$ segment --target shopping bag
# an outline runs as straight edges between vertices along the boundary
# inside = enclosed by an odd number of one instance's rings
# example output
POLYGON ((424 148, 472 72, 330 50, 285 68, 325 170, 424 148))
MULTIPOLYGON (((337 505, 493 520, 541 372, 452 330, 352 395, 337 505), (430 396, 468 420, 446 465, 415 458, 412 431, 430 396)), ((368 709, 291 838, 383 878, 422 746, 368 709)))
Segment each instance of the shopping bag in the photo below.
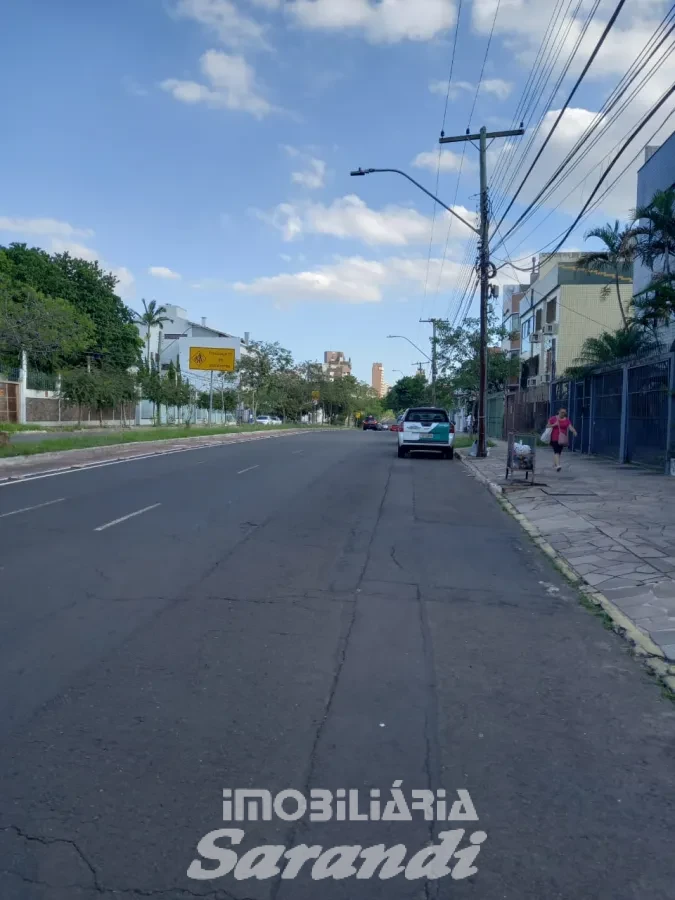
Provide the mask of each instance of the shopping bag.
POLYGON ((552 431, 552 426, 547 426, 541 435, 540 439, 543 443, 548 444, 550 443, 552 431))

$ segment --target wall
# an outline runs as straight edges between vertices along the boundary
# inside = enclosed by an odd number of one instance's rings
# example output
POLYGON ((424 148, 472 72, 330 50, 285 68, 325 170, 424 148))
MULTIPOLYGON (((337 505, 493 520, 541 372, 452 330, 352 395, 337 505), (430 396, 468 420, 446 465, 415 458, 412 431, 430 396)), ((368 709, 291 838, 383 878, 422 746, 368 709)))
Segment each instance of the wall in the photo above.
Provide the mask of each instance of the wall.
MULTIPOLYGON (((613 331, 621 327, 621 317, 614 287, 610 286, 610 290, 605 300, 602 285, 562 285, 560 291, 559 316, 559 325, 556 343, 556 373, 558 377, 562 376, 566 369, 575 364, 575 360, 579 357, 584 340, 598 335, 604 331, 613 331)), ((632 284, 622 284, 620 289, 624 308, 627 308, 632 296, 632 284)))
MULTIPOLYGON (((652 153, 638 172, 637 195, 637 206, 647 205, 657 190, 665 190, 675 184, 675 131, 665 143, 652 153)), ((634 271, 634 292, 637 293, 645 288, 651 279, 651 270, 636 260, 634 271)), ((675 259, 672 264, 675 269, 675 259)))
MULTIPOLYGON (((78 409, 76 405, 71 405, 54 397, 38 397, 29 395, 26 399, 26 423, 30 423, 50 425, 61 424, 77 424, 78 418, 78 409)), ((82 426, 96 426, 100 424, 99 411, 93 408, 83 407, 82 414, 82 426)), ((119 407, 114 410, 110 408, 103 410, 103 420, 104 424, 120 423, 120 411, 119 407)), ((126 404, 126 420, 132 424, 134 420, 134 408, 132 404, 126 404)))

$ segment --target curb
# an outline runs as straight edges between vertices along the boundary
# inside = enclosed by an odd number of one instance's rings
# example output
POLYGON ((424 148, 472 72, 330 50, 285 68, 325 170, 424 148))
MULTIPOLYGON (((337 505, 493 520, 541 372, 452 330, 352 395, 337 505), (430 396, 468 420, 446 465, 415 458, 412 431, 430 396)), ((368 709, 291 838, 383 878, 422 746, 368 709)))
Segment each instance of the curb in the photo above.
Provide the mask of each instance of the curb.
POLYGON ((468 459, 463 459, 474 477, 488 488, 497 498, 503 509, 512 516, 540 550, 548 556, 567 581, 576 587, 584 598, 606 614, 612 622, 612 629, 630 644, 632 652, 641 659, 654 675, 658 677, 670 692, 675 693, 675 664, 669 663, 662 649, 646 634, 639 629, 625 613, 603 594, 585 583, 583 578, 541 534, 537 528, 505 497, 503 488, 478 471, 468 459))
POLYGON ((150 441, 131 442, 85 448, 76 448, 45 453, 0 459, 0 485, 32 478, 38 476, 55 474, 95 467, 112 463, 156 457, 198 449, 313 433, 318 433, 319 429, 287 429, 282 431, 271 433, 264 431, 208 435, 180 438, 167 438, 150 441), (18 471, 3 476, 2 469, 14 466, 19 470, 31 464, 37 465, 41 462, 54 464, 52 468, 24 472, 18 471), (93 458, 78 461, 72 454, 89 453, 93 458), (129 452, 138 448, 139 452, 129 452))

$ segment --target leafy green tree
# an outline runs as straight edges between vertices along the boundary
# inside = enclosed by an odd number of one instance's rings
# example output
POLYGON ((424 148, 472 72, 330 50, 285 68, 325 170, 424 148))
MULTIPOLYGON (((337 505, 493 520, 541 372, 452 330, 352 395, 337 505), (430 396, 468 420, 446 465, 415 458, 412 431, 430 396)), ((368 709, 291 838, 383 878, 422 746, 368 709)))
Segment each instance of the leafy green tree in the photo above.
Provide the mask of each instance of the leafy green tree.
POLYGON ((53 369, 71 358, 80 356, 90 348, 94 338, 94 324, 86 314, 80 312, 64 299, 42 295, 24 284, 11 284, 6 277, 0 277, 0 356, 14 360, 17 365, 21 351, 25 351, 30 362, 44 369, 53 369))
POLYGON ((672 260, 675 256, 675 187, 657 191, 647 205, 635 208, 633 216, 636 222, 631 231, 635 238, 637 254, 646 265, 653 269, 657 262, 661 262, 662 272, 666 275, 671 274, 672 260))
MULTIPOLYGON (((67 253, 51 255, 38 248, 28 248, 26 244, 14 243, 0 250, 0 274, 6 277, 11 284, 27 286, 46 297, 59 298, 71 304, 76 311, 89 317, 94 326, 94 335, 88 350, 102 356, 108 366, 125 369, 138 365, 142 343, 131 312, 115 292, 117 279, 112 273, 106 272, 97 263, 75 258, 67 253)), ((82 364, 81 355, 70 359, 71 364, 82 364)))
POLYGON ((151 356, 151 351, 150 340, 152 327, 158 327, 162 331, 164 322, 169 321, 168 317, 165 314, 167 309, 162 305, 158 305, 156 301, 152 300, 148 303, 142 298, 143 312, 141 313, 133 312, 134 320, 137 324, 142 325, 146 330, 146 352, 148 364, 150 362, 151 356))
POLYGON ((602 242, 604 249, 583 253, 576 264, 577 268, 585 271, 598 270, 611 273, 614 278, 617 300, 623 326, 627 325, 627 318, 621 297, 620 282, 621 275, 630 275, 632 264, 636 254, 636 242, 635 229, 631 227, 622 227, 617 219, 613 225, 609 224, 591 229, 584 234, 585 239, 596 238, 602 242))
POLYGON ((78 405, 78 425, 81 425, 83 406, 92 407, 96 405, 98 397, 97 387, 95 379, 85 366, 64 371, 61 376, 61 396, 65 401, 78 405))
POLYGON ((402 376, 389 390, 383 401, 386 407, 393 409, 397 415, 409 408, 423 405, 430 402, 430 387, 424 374, 418 374, 411 376, 402 376))
POLYGON ((258 407, 259 398, 270 386, 272 377, 278 373, 293 369, 293 360, 291 352, 284 348, 277 342, 273 343, 265 342, 250 342, 247 346, 248 353, 241 356, 237 368, 240 379, 241 390, 248 395, 248 404, 255 414, 258 407))
MULTIPOLYGON (((437 385, 437 396, 442 396, 444 405, 449 408, 459 404, 471 404, 476 400, 479 390, 480 368, 480 320, 467 318, 461 327, 454 327, 447 323, 439 322, 437 328, 437 349, 440 375, 437 385)), ((512 377, 518 374, 520 364, 518 359, 511 358, 498 346, 506 332, 497 322, 494 310, 490 309, 488 317, 488 358, 487 375, 488 391, 503 391, 512 377)))

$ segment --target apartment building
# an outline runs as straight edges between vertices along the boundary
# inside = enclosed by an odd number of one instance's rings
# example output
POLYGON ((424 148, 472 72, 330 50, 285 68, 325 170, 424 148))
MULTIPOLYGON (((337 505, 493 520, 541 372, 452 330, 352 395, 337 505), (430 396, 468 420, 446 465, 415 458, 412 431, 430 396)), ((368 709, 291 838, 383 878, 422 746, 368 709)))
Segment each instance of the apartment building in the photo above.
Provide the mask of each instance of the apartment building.
POLYGON ((380 362, 376 362, 372 364, 371 386, 379 398, 382 398, 386 392, 386 386, 383 373, 383 364, 380 362))
MULTIPOLYGON (((665 190, 675 187, 675 132, 660 146, 649 146, 645 148, 645 160, 637 175, 637 189, 636 206, 647 206, 657 190, 665 190)), ((633 286, 635 294, 647 288, 652 276, 652 271, 637 259, 634 266, 633 286)), ((663 324, 659 331, 659 339, 665 348, 675 347, 675 321, 663 324)), ((655 261, 654 272, 664 271, 663 259, 655 261)), ((670 269, 675 272, 675 258, 671 257, 670 269)))
MULTIPOLYGON (((587 338, 618 329, 622 323, 613 274, 600 271, 584 271, 575 267, 580 253, 555 253, 543 261, 532 283, 519 298, 521 387, 533 387, 549 382, 562 375, 579 357, 584 342, 587 338)), ((620 293, 623 306, 627 310, 633 293, 632 270, 631 266, 620 277, 620 293)))
POLYGON ((324 359, 323 368, 324 372, 331 381, 352 374, 351 360, 346 360, 344 352, 340 351, 329 350, 324 352, 324 359))

